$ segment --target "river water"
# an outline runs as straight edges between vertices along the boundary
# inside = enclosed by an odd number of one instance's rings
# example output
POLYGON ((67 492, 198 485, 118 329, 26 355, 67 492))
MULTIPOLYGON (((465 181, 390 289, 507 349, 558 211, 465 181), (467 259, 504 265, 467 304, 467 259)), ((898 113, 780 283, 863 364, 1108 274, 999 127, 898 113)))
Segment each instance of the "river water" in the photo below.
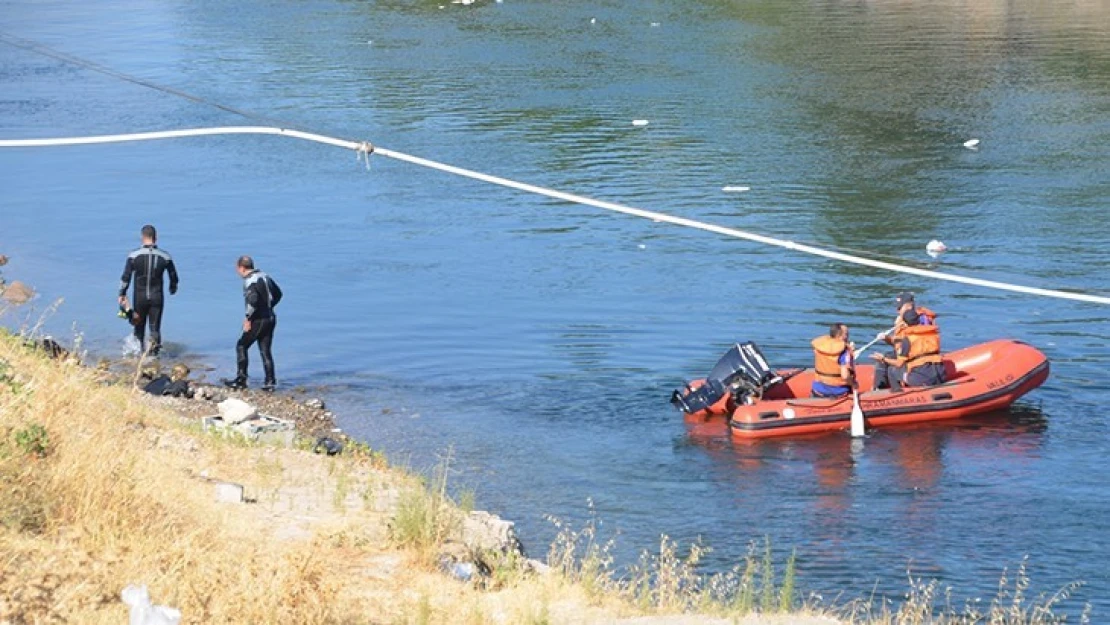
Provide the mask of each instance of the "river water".
MULTIPOLYGON (((92 351, 115 353, 126 328, 115 316, 114 292, 124 257, 145 221, 156 224, 182 275, 181 291, 169 304, 163 329, 171 354, 202 360, 230 374, 241 303, 233 259, 250 252, 286 291, 275 348, 283 384, 322 387, 345 429, 419 469, 451 451, 454 481, 477 492, 478 503, 517 521, 526 545, 538 556, 555 533, 545 514, 581 523, 593 510, 617 536, 617 556, 626 564, 664 535, 711 545, 710 568, 728 569, 754 541, 768 536, 780 557, 796 548, 801 587, 828 596, 903 592, 907 570, 954 586, 956 597, 993 597, 1002 570, 1027 559, 1036 590, 1051 591, 1074 580, 1088 583, 1066 609, 1110 613, 1110 514, 1107 307, 997 292, 874 271, 523 194, 376 157, 368 170, 345 151, 280 138, 244 136, 0 152, 0 251, 14 258, 4 272, 41 290, 33 310, 7 313, 5 324, 33 323, 61 296, 65 300, 45 325, 57 337, 80 335, 92 351), (779 366, 808 361, 808 341, 832 321, 847 320, 863 338, 890 321, 893 295, 907 288, 940 314, 947 347, 1012 336, 1040 346, 1052 359, 1052 378, 1010 412, 967 423, 878 432, 854 455, 845 435, 755 444, 732 443, 720 429, 689 429, 665 401, 673 386, 705 372, 732 341, 754 339, 779 366)), ((493 2, 467 6, 425 1, 66 2, 0 2, 0 137, 81 136, 253 122, 231 113, 11 45, 14 36, 142 79, 293 125, 559 189, 772 235, 992 279, 1106 294, 1110 253, 1110 10, 1104 1, 887 1, 493 2), (934 237, 953 250, 935 262, 923 250, 934 237), (746 193, 722 193, 725 185, 750 186, 746 193)))

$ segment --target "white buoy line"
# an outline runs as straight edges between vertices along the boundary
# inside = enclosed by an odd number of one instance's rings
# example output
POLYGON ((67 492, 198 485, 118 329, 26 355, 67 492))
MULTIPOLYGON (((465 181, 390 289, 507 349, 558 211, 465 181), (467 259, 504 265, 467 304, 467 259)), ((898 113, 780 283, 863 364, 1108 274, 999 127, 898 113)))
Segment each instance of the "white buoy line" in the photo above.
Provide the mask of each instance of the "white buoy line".
POLYGON ((355 151, 358 158, 368 158, 371 153, 412 164, 509 188, 646 219, 714 233, 839 261, 893 272, 993 289, 1054 298, 1110 305, 1110 297, 1019 285, 923 269, 851 255, 736 229, 555 190, 479 172, 375 146, 365 141, 353 141, 307 132, 276 127, 256 126, 233 126, 80 137, 0 140, 0 148, 26 148, 83 145, 218 135, 251 134, 285 136, 334 146, 355 151))

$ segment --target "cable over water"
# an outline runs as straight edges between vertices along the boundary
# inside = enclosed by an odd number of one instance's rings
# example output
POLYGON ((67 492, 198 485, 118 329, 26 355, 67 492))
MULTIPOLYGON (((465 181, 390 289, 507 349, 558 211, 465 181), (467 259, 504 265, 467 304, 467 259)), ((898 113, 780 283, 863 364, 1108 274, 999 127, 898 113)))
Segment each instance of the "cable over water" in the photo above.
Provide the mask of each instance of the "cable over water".
POLYGON ((706 231, 848 263, 894 272, 988 288, 1032 295, 1110 305, 1110 297, 1026 286, 923 269, 861 257, 718 225, 573 194, 479 172, 375 146, 368 142, 347 140, 308 132, 274 127, 252 126, 202 128, 113 135, 42 139, 0 140, 0 148, 24 148, 108 143, 231 134, 260 134, 285 136, 353 150, 357 156, 368 158, 371 153, 444 172, 514 189, 664 223, 706 231))

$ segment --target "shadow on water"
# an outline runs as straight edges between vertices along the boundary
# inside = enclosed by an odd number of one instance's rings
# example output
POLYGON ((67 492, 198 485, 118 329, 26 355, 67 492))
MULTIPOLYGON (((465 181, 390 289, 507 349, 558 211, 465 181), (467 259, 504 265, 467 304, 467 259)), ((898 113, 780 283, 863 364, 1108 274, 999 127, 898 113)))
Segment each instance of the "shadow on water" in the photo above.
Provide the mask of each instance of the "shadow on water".
MULTIPOLYGON (((1048 419, 1039 406, 1022 402, 1011 409, 948 422, 886 428, 873 431, 864 439, 852 439, 847 432, 803 437, 749 441, 730 438, 723 419, 689 424, 682 444, 703 448, 708 474, 720 490, 727 491, 748 510, 744 521, 783 535, 809 558, 798 566, 802 579, 841 579, 845 588, 858 586, 860 569, 853 557, 883 561, 891 569, 911 570, 915 576, 941 579, 966 573, 967 565, 936 554, 966 522, 951 512, 990 497, 998 479, 1028 481, 1046 447, 1048 419), (905 552, 892 547, 895 543, 905 545, 905 552)), ((886 570, 874 589, 891 597, 901 593, 904 580, 886 570)), ((1007 515, 1006 510, 988 502, 989 514, 1007 515)))

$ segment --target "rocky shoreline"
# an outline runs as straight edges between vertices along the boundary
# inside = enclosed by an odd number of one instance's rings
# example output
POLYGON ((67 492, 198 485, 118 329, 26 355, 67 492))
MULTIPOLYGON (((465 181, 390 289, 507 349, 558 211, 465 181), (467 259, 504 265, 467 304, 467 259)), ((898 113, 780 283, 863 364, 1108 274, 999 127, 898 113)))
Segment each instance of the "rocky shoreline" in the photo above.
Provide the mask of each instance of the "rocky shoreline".
MULTIPOLYGON (((204 423, 220 415, 230 399, 243 402, 259 415, 292 423, 294 435, 278 447, 296 447, 327 455, 360 454, 382 457, 371 450, 367 445, 348 436, 337 426, 334 412, 328 410, 325 401, 302 387, 270 392, 254 389, 235 389, 190 380, 186 396, 156 395, 142 390, 146 385, 182 365, 171 365, 170 359, 154 359, 142 366, 133 358, 113 362, 101 360, 96 368, 103 383, 132 389, 144 404, 176 414, 187 423, 204 423)), ((441 572, 461 580, 485 583, 496 569, 503 569, 508 563, 526 573, 546 573, 548 566, 541 561, 529 558, 515 530, 515 524, 487 511, 475 510, 461 513, 457 527, 451 535, 445 536, 434 557, 441 572)))
MULTIPOLYGON (((199 420, 219 414, 219 403, 234 398, 245 402, 256 408, 258 413, 293 423, 298 434, 304 437, 328 437, 339 438, 346 442, 353 441, 337 427, 335 414, 328 409, 324 400, 301 387, 271 392, 254 389, 233 389, 209 383, 202 379, 185 378, 188 390, 178 396, 143 393, 146 401, 167 407, 187 418, 199 420)), ((172 370, 183 365, 168 359, 147 359, 140 365, 135 358, 115 360, 101 359, 96 366, 104 383, 122 385, 140 392, 152 382, 160 377, 169 375, 172 370)))
MULTIPOLYGON (((283 439, 245 437, 246 447, 275 458, 282 457, 282 481, 288 484, 328 483, 330 488, 347 488, 336 484, 335 467, 344 466, 342 481, 365 482, 376 493, 372 500, 346 495, 331 502, 333 509, 323 514, 318 508, 317 496, 286 485, 262 496, 263 488, 251 471, 238 474, 214 468, 189 468, 189 478, 215 485, 215 499, 222 504, 241 504, 250 507, 264 498, 280 498, 297 519, 294 535, 317 523, 332 523, 346 516, 368 513, 382 520, 376 534, 387 540, 406 498, 417 492, 431 496, 431 506, 443 509, 435 513, 451 517, 450 530, 438 535, 434 551, 426 554, 441 572, 462 581, 485 584, 495 569, 503 569, 509 563, 523 572, 546 572, 546 564, 528 559, 512 523, 486 511, 460 509, 445 493, 435 493, 425 479, 388 466, 382 454, 340 432, 325 402, 301 387, 279 392, 230 388, 192 381, 181 396, 159 395, 142 390, 172 369, 175 375, 188 368, 171 364, 169 359, 150 359, 141 363, 136 359, 100 360, 95 367, 86 366, 79 357, 49 338, 32 340, 12 335, 0 339, 23 344, 64 370, 77 366, 104 391, 119 391, 138 404, 168 417, 186 429, 179 434, 150 423, 133 423, 130 427, 146 435, 149 446, 195 457, 206 446, 203 437, 224 438, 207 426, 210 419, 225 413, 228 405, 249 406, 249 413, 279 419, 294 426, 283 439), (343 456, 341 466, 304 456, 303 450, 323 456, 343 456), (322 439, 340 443, 338 448, 319 445, 322 439)), ((24 379, 15 362, 0 361, 15 381, 24 379)))
MULTIPOLYGON (((186 419, 200 420, 219 415, 221 404, 229 399, 240 400, 257 410, 258 414, 292 422, 303 447, 310 448, 316 453, 331 455, 346 453, 350 450, 369 450, 368 446, 346 435, 336 426, 335 417, 322 399, 312 396, 304 389, 296 388, 288 392, 266 392, 258 390, 236 390, 200 384, 194 387, 193 398, 147 395, 143 400, 172 411, 186 419)), ((463 512, 455 532, 445 537, 434 557, 441 571, 460 580, 486 583, 496 569, 503 569, 507 562, 528 573, 547 573, 548 567, 544 562, 529 558, 515 530, 515 524, 487 511, 475 510, 463 512)))

